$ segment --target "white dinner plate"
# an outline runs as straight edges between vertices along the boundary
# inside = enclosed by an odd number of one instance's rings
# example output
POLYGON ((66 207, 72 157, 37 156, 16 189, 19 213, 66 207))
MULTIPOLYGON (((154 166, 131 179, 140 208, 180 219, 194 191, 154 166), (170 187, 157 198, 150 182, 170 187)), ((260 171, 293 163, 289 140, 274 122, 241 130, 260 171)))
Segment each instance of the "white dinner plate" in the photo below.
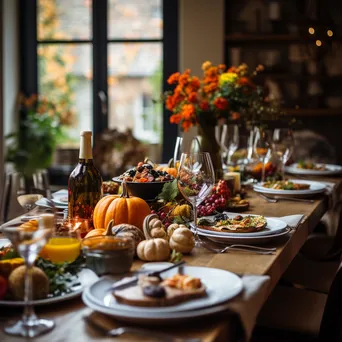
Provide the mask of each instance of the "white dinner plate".
MULTIPOLYGON (((242 237, 246 237, 261 236, 275 234, 280 233, 286 230, 287 226, 287 223, 279 219, 265 217, 267 224, 265 228, 263 230, 255 232, 243 233, 219 232, 201 228, 197 227, 198 231, 204 232, 213 235, 221 235, 234 237, 238 236, 242 237)), ((257 216, 259 215, 241 214, 225 212, 223 213, 227 214, 230 218, 232 218, 238 215, 243 216, 257 216)), ((213 216, 209 216, 205 217, 201 217, 204 218, 212 219, 215 217, 213 216)))
MULTIPOLYGON (((242 280, 235 274, 224 270, 212 268, 203 267, 183 266, 183 273, 191 276, 200 278, 202 282, 206 287, 207 292, 207 296, 200 298, 190 300, 180 304, 164 307, 140 307, 118 303, 112 294, 105 291, 113 284, 114 280, 119 280, 120 278, 112 276, 103 277, 84 291, 83 298, 88 306, 89 301, 96 306, 95 310, 115 316, 125 317, 133 319, 139 319, 145 317, 154 320, 167 319, 170 317, 178 317, 185 313, 192 313, 200 311, 208 307, 216 306, 226 302, 240 293, 243 288, 242 280)), ((170 276, 177 273, 179 269, 173 269, 162 274, 163 278, 170 276)))
MULTIPOLYGON (((39 200, 35 202, 36 205, 42 207, 50 208, 51 207, 47 202, 46 204, 46 199, 44 197, 39 200)), ((59 209, 64 209, 68 208, 68 204, 67 203, 65 204, 59 204, 54 201, 55 203, 55 207, 59 209)))
MULTIPOLYGON (((77 281, 81 285, 72 286, 72 292, 65 294, 65 295, 37 300, 33 300, 31 303, 35 306, 39 305, 47 305, 56 303, 72 299, 81 295, 85 287, 90 285, 98 279, 97 275, 89 269, 83 269, 78 273, 78 277, 77 281)), ((21 307, 25 305, 25 301, 4 300, 0 300, 0 306, 17 307, 21 307)))
POLYGON ((285 171, 288 173, 302 175, 308 175, 325 176, 342 174, 342 166, 340 165, 326 164, 321 164, 317 163, 316 165, 318 166, 325 165, 326 169, 327 170, 320 170, 304 169, 298 168, 298 164, 296 163, 285 168, 285 171))
POLYGON ((253 189, 257 192, 266 194, 277 195, 288 195, 295 196, 299 195, 303 196, 309 196, 317 194, 322 193, 325 191, 326 187, 327 186, 323 183, 315 181, 305 180, 293 179, 288 180, 299 184, 309 184, 310 188, 309 189, 301 190, 281 190, 265 188, 262 183, 258 183, 254 185, 253 189))
MULTIPOLYGON (((222 243, 222 248, 224 244, 228 245, 235 244, 244 244, 259 245, 268 243, 278 239, 279 238, 286 235, 290 232, 291 228, 286 228, 284 231, 279 233, 268 235, 250 237, 244 236, 235 236, 217 235, 213 235, 209 233, 205 232, 199 231, 198 232, 199 235, 204 236, 213 241, 216 242, 222 243)), ((192 227, 192 231, 194 231, 193 229, 192 227)))
POLYGON ((68 205, 68 190, 64 189, 63 189, 52 194, 52 200, 57 204, 64 205, 68 205))
POLYGON ((0 238, 0 248, 11 246, 11 243, 9 239, 5 238, 0 238))

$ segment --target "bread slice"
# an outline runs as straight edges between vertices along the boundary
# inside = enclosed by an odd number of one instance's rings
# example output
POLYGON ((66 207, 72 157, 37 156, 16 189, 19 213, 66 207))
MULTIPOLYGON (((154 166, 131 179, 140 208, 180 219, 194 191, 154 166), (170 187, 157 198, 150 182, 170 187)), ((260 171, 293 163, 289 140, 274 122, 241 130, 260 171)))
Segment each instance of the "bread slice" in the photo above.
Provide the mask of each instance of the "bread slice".
POLYGON ((166 296, 162 298, 156 298, 145 296, 143 293, 143 289, 140 285, 136 285, 122 290, 118 290, 112 293, 119 303, 136 306, 147 307, 151 307, 170 306, 178 304, 192 299, 206 296, 206 288, 203 284, 200 288, 194 289, 179 289, 167 286, 162 286, 165 288, 166 296))

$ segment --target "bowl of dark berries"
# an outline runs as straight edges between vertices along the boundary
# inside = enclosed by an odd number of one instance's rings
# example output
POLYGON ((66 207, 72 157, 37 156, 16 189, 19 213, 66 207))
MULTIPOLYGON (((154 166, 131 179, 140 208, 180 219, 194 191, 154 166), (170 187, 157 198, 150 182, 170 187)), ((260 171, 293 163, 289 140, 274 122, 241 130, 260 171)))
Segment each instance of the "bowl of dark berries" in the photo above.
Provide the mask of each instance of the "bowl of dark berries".
POLYGON ((151 201, 155 199, 162 190, 165 183, 172 182, 175 178, 167 172, 163 170, 159 169, 155 166, 149 163, 140 162, 138 165, 126 171, 121 175, 117 177, 112 178, 113 181, 120 184, 125 181, 126 185, 129 195, 139 197, 147 201, 151 201))

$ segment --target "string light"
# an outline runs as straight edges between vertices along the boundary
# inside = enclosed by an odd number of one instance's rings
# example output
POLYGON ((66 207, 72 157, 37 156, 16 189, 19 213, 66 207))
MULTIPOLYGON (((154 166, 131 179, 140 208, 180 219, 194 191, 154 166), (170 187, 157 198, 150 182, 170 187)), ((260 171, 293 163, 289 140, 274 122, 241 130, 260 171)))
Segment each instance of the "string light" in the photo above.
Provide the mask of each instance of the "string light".
POLYGON ((313 27, 309 27, 308 32, 313 35, 315 33, 315 29, 313 27))
POLYGON ((320 40, 316 40, 316 46, 320 47, 321 45, 322 47, 322 41, 320 40))
POLYGON ((327 30, 327 35, 330 37, 334 36, 333 35, 333 31, 331 30, 327 30))

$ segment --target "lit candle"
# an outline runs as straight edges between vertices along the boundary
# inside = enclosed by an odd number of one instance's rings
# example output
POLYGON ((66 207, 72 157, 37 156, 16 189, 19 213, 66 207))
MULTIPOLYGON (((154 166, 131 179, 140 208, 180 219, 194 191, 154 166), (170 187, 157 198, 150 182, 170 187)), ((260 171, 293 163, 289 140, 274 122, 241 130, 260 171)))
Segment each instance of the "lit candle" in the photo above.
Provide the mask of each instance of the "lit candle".
POLYGON ((228 172, 224 174, 224 179, 227 179, 234 178, 234 191, 233 189, 234 194, 239 193, 241 189, 240 173, 238 172, 228 172))

